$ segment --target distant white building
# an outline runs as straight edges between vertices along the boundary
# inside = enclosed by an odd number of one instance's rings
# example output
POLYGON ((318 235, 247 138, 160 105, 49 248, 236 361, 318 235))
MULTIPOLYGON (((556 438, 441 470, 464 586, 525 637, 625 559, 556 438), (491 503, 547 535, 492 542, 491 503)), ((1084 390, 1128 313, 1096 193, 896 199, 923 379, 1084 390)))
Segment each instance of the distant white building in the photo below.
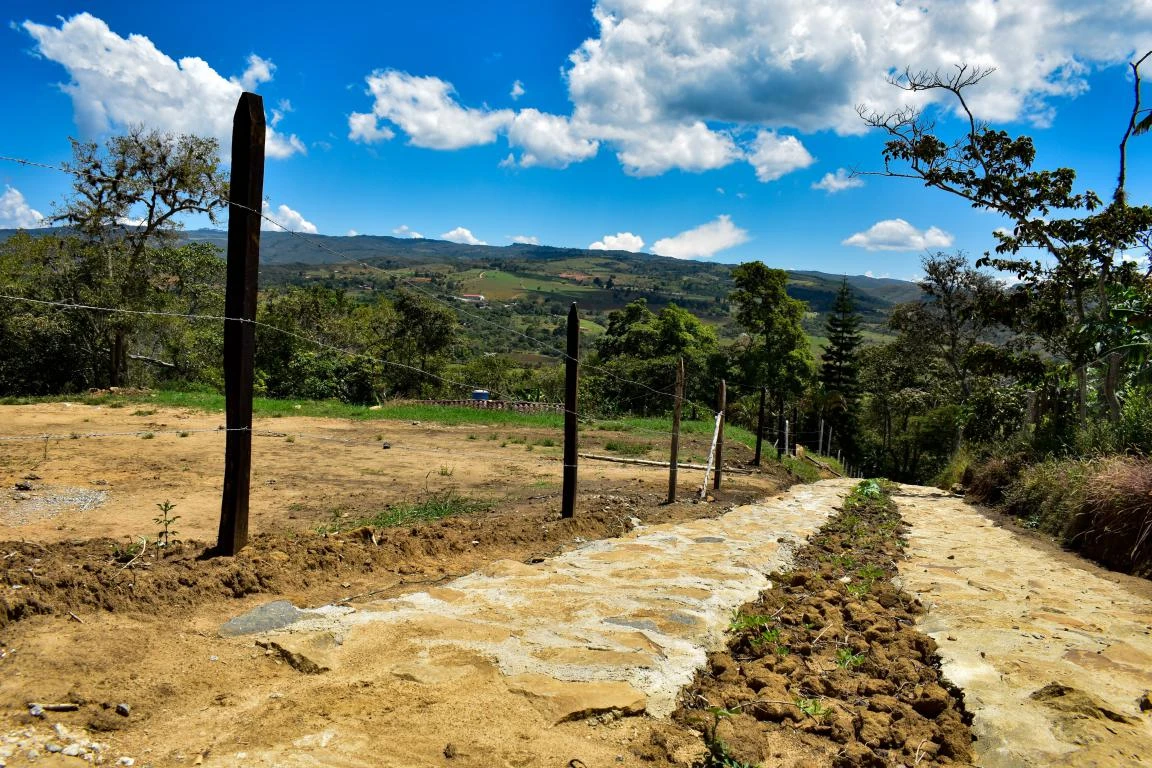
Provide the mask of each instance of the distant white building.
POLYGON ((457 300, 467 303, 479 304, 486 303, 486 299, 484 295, 480 294, 463 294, 457 297, 457 300))

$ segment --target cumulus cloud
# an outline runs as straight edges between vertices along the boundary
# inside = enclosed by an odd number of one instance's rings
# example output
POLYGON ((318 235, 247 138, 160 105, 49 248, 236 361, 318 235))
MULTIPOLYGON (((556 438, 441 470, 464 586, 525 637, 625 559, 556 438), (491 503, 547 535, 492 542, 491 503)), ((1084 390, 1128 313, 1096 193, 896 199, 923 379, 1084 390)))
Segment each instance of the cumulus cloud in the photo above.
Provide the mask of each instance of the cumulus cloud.
POLYGON ((461 226, 440 235, 441 239, 461 244, 474 245, 488 245, 485 241, 479 239, 468 229, 461 226))
MULTIPOLYGON (((76 123, 85 134, 94 136, 135 124, 166 131, 216 137, 227 157, 230 148, 233 114, 240 94, 272 79, 274 64, 254 54, 249 57, 245 71, 236 77, 224 78, 201 58, 189 57, 175 60, 162 52, 147 37, 133 34, 125 38, 113 32, 104 21, 85 12, 61 21, 59 27, 25 21, 22 26, 35 39, 38 54, 63 66, 72 80, 60 86, 72 99, 76 123)), ((294 134, 283 134, 270 125, 266 135, 266 155, 277 159, 306 152, 303 142, 294 134)))
POLYGON ((10 186, 6 186, 4 192, 0 197, 0 228, 14 228, 23 229, 39 227, 45 223, 43 215, 28 204, 20 191, 10 186))
POLYGON ((366 78, 373 101, 372 111, 368 113, 354 113, 349 117, 350 139, 368 142, 389 138, 392 131, 378 124, 382 120, 398 125, 408 136, 410 144, 420 147, 449 150, 492 143, 513 118, 512 110, 489 110, 462 107, 455 99, 452 85, 436 77, 421 77, 394 70, 381 70, 373 73, 366 78))
POLYGON ((674 236, 656 241, 652 248, 653 252, 663 256, 685 259, 710 257, 721 251, 747 242, 749 238, 747 231, 733 224, 728 215, 720 215, 714 220, 674 236))
POLYGON ((283 203, 273 210, 270 203, 265 199, 262 206, 262 212, 266 218, 261 221, 261 229, 269 231, 281 231, 285 230, 309 234, 317 234, 318 230, 315 224, 305 219, 302 214, 283 203), (269 217, 273 221, 268 221, 269 217))
POLYGON ((600 240, 592 243, 587 247, 591 250, 614 250, 634 252, 640 252, 644 246, 644 242, 643 238, 630 232, 621 232, 614 235, 606 235, 600 240))
POLYGON ((816 161, 796 136, 782 136, 773 131, 759 131, 747 161, 754 167, 758 180, 765 182, 773 181, 792 171, 807 167, 816 161))
POLYGON ((540 112, 534 109, 525 109, 517 113, 508 130, 508 140, 511 145, 523 149, 519 162, 522 167, 541 166, 556 168, 563 168, 574 162, 585 160, 595 155, 599 146, 598 142, 582 137, 568 118, 540 112))
POLYGON ((524 95, 525 90, 521 81, 517 79, 513 84, 510 93, 510 97, 514 100, 518 100, 520 96, 524 95))
POLYGON ((422 234, 409 228, 406 224, 402 224, 392 230, 393 234, 398 237, 416 239, 420 239, 424 237, 422 234))
POLYGON ((833 194, 855 188, 864 187, 864 180, 857 176, 853 176, 845 168, 840 168, 833 172, 826 173, 819 181, 812 184, 812 188, 823 190, 829 194, 833 194))
POLYGON ((537 236, 521 235, 517 235, 510 238, 512 242, 517 244, 538 245, 541 243, 537 236))
POLYGON ((610 138, 619 149, 617 157, 627 174, 641 177, 658 175, 674 168, 694 172, 700 172, 723 167, 741 158, 744 154, 729 134, 711 129, 701 121, 686 124, 672 125, 661 124, 626 128, 599 125, 598 131, 606 138, 610 138))
POLYGON ((869 230, 857 233, 842 241, 843 245, 858 247, 871 251, 910 251, 950 246, 954 239, 952 235, 937 227, 933 226, 923 231, 919 230, 904 219, 898 218, 876 222, 869 230))

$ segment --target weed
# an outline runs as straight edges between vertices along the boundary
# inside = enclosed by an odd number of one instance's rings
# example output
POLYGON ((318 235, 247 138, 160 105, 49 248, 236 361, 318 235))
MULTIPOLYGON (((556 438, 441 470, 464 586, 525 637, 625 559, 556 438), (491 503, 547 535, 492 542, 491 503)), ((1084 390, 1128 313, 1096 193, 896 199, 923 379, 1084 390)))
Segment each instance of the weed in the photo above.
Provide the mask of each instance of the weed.
POLYGON ((837 650, 835 661, 836 665, 842 669, 848 669, 860 666, 865 662, 865 654, 853 653, 851 649, 846 647, 842 647, 837 650))
POLYGON ((627 456, 639 456, 644 455, 651 451, 654 447, 652 443, 632 443, 614 440, 610 440, 605 443, 605 450, 621 454, 627 456))
POLYGON ((73 440, 77 440, 81 439, 81 435, 79 433, 73 432, 68 436, 73 440))
POLYGON ((156 409, 139 409, 134 411, 132 415, 135 416, 149 416, 153 415, 157 413, 156 409))
POLYGON ((148 440, 154 439, 155 435, 151 432, 146 432, 141 435, 141 439, 148 440))
POLYGON ((849 555, 836 555, 831 557, 831 562, 835 565, 840 567, 846 570, 850 570, 856 567, 857 561, 849 555))
POLYGON ((729 754, 727 745, 717 736, 717 728, 721 719, 731 717, 735 710, 713 707, 708 710, 713 716, 713 722, 705 726, 703 735, 707 751, 701 760, 695 764, 701 768, 757 768, 752 764, 738 760, 729 754))
POLYGON ((293 435, 287 435, 285 438, 285 442, 290 443, 294 443, 295 441, 295 436, 293 435))
POLYGON ((171 512, 176 506, 166 499, 165 501, 156 505, 160 510, 160 514, 153 518, 153 522, 163 527, 157 534, 157 546, 165 548, 180 542, 180 540, 175 537, 178 532, 171 527, 181 516, 177 515, 173 516, 171 512))
POLYGON ((491 441, 494 441, 499 439, 499 434, 494 432, 489 434, 487 439, 491 441))
POLYGON ((755 614, 746 614, 738 609, 734 609, 732 615, 728 629, 731 632, 739 632, 749 630, 757 630, 761 628, 767 627, 773 622, 773 618, 765 615, 755 614))
POLYGON ((824 707, 818 699, 810 698, 798 698, 795 702, 796 706, 806 715, 815 719, 822 719, 828 715, 829 710, 824 707))
POLYGON ((857 572, 860 578, 870 582, 874 582, 884 577, 885 574, 883 569, 875 565, 867 565, 860 568, 857 572))
POLYGON ((866 581, 846 585, 846 591, 851 595, 858 598, 868 594, 872 586, 871 582, 866 581))
POLYGON ((469 498, 450 490, 442 493, 434 493, 422 501, 404 502, 390 506, 369 517, 348 518, 338 510, 333 510, 331 522, 318 527, 319 533, 333 533, 368 526, 378 528, 406 525, 470 513, 484 511, 490 508, 490 503, 480 500, 469 498))
POLYGON ((438 471, 439 476, 449 477, 453 476, 454 472, 454 468, 447 465, 441 465, 438 471))
POLYGON ((178 433, 178 437, 183 438, 185 438, 189 437, 190 433, 189 431, 181 431, 178 433))
POLYGON ((112 557, 115 562, 126 565, 130 563, 143 553, 147 541, 145 537, 140 537, 139 543, 128 543, 122 546, 118 543, 114 543, 112 549, 112 557))
POLYGON ((557 444, 555 440, 551 438, 544 438, 536 441, 536 445, 543 447, 555 447, 557 444))
POLYGON ((474 441, 478 439, 477 438, 475 434, 469 434, 466 439, 470 441, 474 441))

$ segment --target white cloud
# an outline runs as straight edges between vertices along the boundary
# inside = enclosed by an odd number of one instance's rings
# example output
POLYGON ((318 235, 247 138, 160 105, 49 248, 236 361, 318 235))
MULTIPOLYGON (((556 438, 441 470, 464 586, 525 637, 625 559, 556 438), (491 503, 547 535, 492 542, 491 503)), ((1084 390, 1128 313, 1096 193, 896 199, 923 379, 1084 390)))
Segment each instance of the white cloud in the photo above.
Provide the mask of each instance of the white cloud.
POLYGON ((520 96, 524 95, 525 90, 521 81, 517 79, 513 84, 510 93, 510 97, 514 100, 518 100, 520 96))
POLYGON ((758 180, 762 182, 774 181, 795 170, 807 167, 816 161, 796 136, 782 136, 773 131, 760 131, 753 144, 751 153, 748 158, 749 163, 754 167, 758 180))
POLYGON ((373 143, 392 139, 396 134, 386 126, 380 125, 375 115, 371 113, 354 113, 348 116, 349 131, 348 139, 364 143, 373 143))
POLYGON ((20 191, 10 186, 6 186, 4 192, 0 197, 0 228, 19 228, 23 229, 39 227, 45 224, 43 215, 28 204, 20 191))
POLYGON ((441 239, 457 243, 471 245, 488 245, 485 241, 476 238, 470 230, 464 227, 456 227, 456 228, 440 235, 441 239))
POLYGON ((904 219, 897 218, 877 222, 866 231, 857 233, 842 241, 843 245, 858 247, 871 251, 911 251, 937 247, 949 247, 954 239, 952 235, 934 226, 922 231, 917 229, 904 219))
MULTIPOLYGON (((35 40, 38 54, 62 65, 72 79, 60 88, 72 98, 76 122, 83 133, 92 136, 138 124, 166 131, 216 137, 226 157, 230 149, 233 115, 240 93, 271 80, 274 64, 254 54, 249 57, 245 71, 237 77, 224 78, 201 58, 186 57, 177 61, 160 51, 147 37, 135 34, 125 38, 111 31, 103 20, 83 12, 54 27, 25 21, 22 26, 35 40)), ((294 134, 285 135, 268 126, 265 152, 271 158, 282 158, 307 151, 302 141, 294 134)))
POLYGON ((557 168, 567 167, 570 163, 582 161, 596 155, 599 146, 598 142, 581 137, 568 118, 539 112, 534 109, 525 109, 517 113, 508 130, 508 140, 511 146, 523 149, 519 163, 522 167, 541 166, 557 168))
POLYGON ((410 144, 420 147, 449 150, 492 143, 513 118, 512 110, 475 109, 462 107, 453 98, 454 90, 450 84, 436 77, 420 77, 393 70, 378 70, 365 78, 374 101, 371 113, 354 113, 349 117, 350 139, 368 142, 389 138, 391 131, 378 125, 378 121, 385 120, 398 126, 408 135, 410 144))
POLYGON ((349 229, 346 235, 346 236, 351 237, 355 237, 360 235, 360 234, 357 230, 353 229, 349 229))
POLYGON ((606 235, 600 240, 592 243, 587 247, 591 250, 614 250, 634 252, 640 252, 644 246, 644 242, 643 238, 630 232, 621 232, 614 235, 606 235))
POLYGON ((282 204, 273 211, 269 202, 265 199, 262 206, 262 212, 266 218, 261 221, 261 229, 269 231, 281 231, 285 230, 310 234, 317 234, 318 230, 315 224, 305 219, 302 214, 286 205, 282 204), (269 217, 272 221, 268 221, 269 217))
POLYGON ((715 220, 686 231, 672 237, 659 240, 653 244, 652 250, 659 255, 685 259, 710 257, 721 251, 747 242, 749 238, 747 231, 733 224, 728 215, 721 215, 715 220))
POLYGON ((812 188, 824 190, 830 195, 850 189, 864 187, 864 180, 858 176, 852 176, 850 172, 844 168, 839 168, 834 172, 826 173, 819 181, 812 184, 812 188))
POLYGON ((517 244, 538 245, 541 243, 537 236, 517 235, 510 238, 512 242, 517 244))
POLYGON ((416 239, 420 239, 424 237, 422 234, 409 228, 405 223, 392 230, 393 234, 399 237, 416 239))
POLYGON ((730 135, 724 132, 713 131, 702 122, 697 121, 689 124, 673 125, 662 124, 629 128, 602 126, 598 129, 604 137, 612 139, 618 148, 617 157, 627 174, 641 177, 658 175, 674 168, 694 172, 700 172, 723 167, 741 158, 743 154, 730 135))
POLYGON ((1085 3, 1080 0, 998 0, 845 3, 841 0, 737 0, 689 2, 640 2, 636 0, 597 0, 593 10, 600 32, 572 54, 568 91, 578 113, 591 122, 616 123, 624 119, 646 123, 692 120, 814 131, 831 128, 846 133, 864 132, 854 107, 861 102, 887 108, 902 106, 908 96, 885 83, 887 72, 905 68, 948 68, 959 62, 998 67, 1000 73, 973 92, 973 104, 983 118, 1000 121, 1022 117, 1044 121, 1050 113, 1049 99, 1081 93, 1091 64, 1121 61, 1134 50, 1143 50, 1152 28, 1152 6, 1144 0, 1113 0, 1107 3, 1085 3))

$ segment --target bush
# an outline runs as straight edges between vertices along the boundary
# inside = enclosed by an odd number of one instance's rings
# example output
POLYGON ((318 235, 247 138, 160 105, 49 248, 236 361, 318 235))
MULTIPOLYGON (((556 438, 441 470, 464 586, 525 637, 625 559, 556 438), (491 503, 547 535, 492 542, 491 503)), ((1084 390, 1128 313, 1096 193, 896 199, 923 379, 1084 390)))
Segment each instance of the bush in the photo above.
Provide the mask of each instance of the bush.
POLYGON ((1081 511, 1071 520, 1065 532, 1066 542, 1110 568, 1152 578, 1152 462, 1144 459, 1115 457, 1098 463, 1086 487, 1081 511))
POLYGON ((1016 453, 1007 456, 993 457, 972 468, 971 479, 968 485, 968 495, 979 502, 987 504, 997 504, 1004 500, 1004 493, 1023 471, 1025 464, 1024 457, 1016 453))
POLYGON ((1010 514, 1024 519, 1026 526, 1039 529, 1063 540, 1073 520, 1084 507, 1086 487, 1094 470, 1094 461, 1073 459, 1061 461, 1047 461, 1024 468, 1019 477, 1004 491, 1004 510, 1010 514))

